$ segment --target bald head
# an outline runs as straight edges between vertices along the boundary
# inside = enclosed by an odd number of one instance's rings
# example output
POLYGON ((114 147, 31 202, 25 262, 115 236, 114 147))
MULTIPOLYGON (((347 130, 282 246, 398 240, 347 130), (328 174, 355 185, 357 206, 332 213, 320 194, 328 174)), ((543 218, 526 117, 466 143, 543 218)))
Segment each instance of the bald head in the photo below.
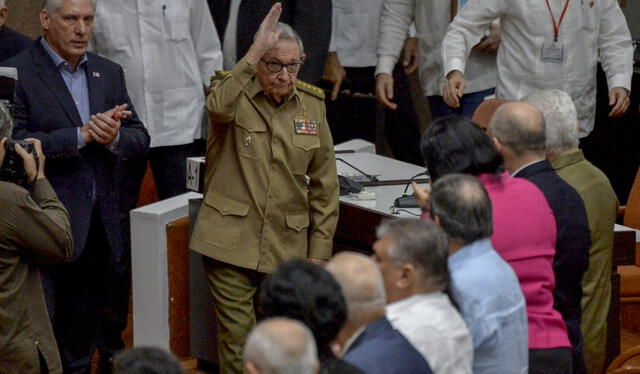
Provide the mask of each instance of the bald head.
POLYGON ((332 258, 325 269, 331 273, 341 286, 347 306, 348 313, 347 319, 352 322, 355 318, 366 316, 372 316, 373 319, 384 314, 386 299, 383 280, 378 267, 372 259, 364 255, 353 252, 341 252, 332 258))
MULTIPOLYGON (((543 156, 545 152, 545 124, 543 116, 537 108, 529 104, 522 102, 509 102, 499 107, 492 118, 489 125, 489 132, 490 136, 495 137, 503 146, 507 146, 512 152, 514 156, 518 157, 526 155, 534 154, 543 156)), ((507 156, 503 151, 503 157, 507 156)))
POLYGON ((248 336, 243 352, 243 356, 246 373, 257 374, 312 374, 317 372, 318 362, 316 347, 313 336, 306 326, 297 321, 284 318, 272 318, 259 323, 248 336))

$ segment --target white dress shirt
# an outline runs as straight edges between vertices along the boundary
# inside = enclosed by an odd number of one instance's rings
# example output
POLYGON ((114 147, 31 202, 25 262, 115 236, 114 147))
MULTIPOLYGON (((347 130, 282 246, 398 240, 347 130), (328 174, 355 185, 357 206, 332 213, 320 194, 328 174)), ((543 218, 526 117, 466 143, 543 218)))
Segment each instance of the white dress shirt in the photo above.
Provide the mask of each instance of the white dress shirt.
POLYGON ((379 21, 383 0, 332 0, 332 31, 329 52, 336 52, 343 67, 370 67, 376 65, 376 50, 379 21))
MULTIPOLYGON (((500 98, 519 100, 538 89, 561 89, 572 97, 578 113, 579 135, 584 138, 593 128, 596 103, 596 73, 598 57, 606 74, 609 89, 616 87, 630 88, 632 74, 633 52, 629 30, 624 16, 616 0, 569 0, 566 14, 559 28, 558 45, 563 46, 562 62, 542 62, 543 47, 554 40, 554 26, 546 0, 470 0, 453 21, 443 41, 442 54, 445 65, 444 76, 453 70, 465 71, 467 57, 472 47, 481 37, 488 23, 500 16, 502 31, 502 40, 498 55, 498 81, 496 96, 500 98)), ((560 18, 566 0, 548 0, 557 23, 560 18)))
POLYGON ((214 72, 222 67, 221 45, 205 0, 98 0, 96 10, 92 45, 95 52, 113 60, 123 66, 129 93, 136 110, 151 135, 151 147, 187 144, 200 137, 204 108, 204 90, 214 72))
MULTIPOLYGON (((383 73, 391 74, 395 65, 399 58, 411 24, 415 22, 416 34, 419 44, 419 75, 422 88, 426 96, 442 95, 442 87, 445 82, 440 47, 451 18, 451 2, 447 0, 385 0, 380 18, 380 27, 377 51, 377 65, 376 74, 383 73)), ((465 77, 467 86, 465 92, 471 93, 485 90, 496 87, 496 61, 495 54, 488 54, 472 51, 465 77)), ((489 27, 488 22, 482 31, 482 37, 489 27)))
POLYGON ((392 325, 404 335, 428 362, 434 374, 471 374, 474 350, 470 333, 460 314, 451 303, 447 295, 442 292, 433 292, 431 293, 414 295, 387 305, 386 314, 392 325))

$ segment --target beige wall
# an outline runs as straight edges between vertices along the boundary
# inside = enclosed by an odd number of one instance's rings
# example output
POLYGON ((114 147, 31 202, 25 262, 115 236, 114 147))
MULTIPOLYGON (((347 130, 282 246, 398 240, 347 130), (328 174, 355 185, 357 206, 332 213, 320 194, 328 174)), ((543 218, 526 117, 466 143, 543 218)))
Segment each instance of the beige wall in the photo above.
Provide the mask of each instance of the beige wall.
POLYGON ((42 4, 42 0, 8 0, 7 3, 10 12, 7 24, 10 27, 32 38, 39 36, 41 32, 38 15, 42 4))

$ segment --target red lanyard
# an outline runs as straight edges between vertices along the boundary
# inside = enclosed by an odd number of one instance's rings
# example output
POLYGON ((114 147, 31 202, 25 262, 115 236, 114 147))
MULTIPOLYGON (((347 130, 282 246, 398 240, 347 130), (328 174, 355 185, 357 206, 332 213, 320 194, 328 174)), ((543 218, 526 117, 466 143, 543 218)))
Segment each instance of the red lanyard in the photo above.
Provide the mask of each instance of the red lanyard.
POLYGON ((569 2, 571 0, 566 0, 565 4, 558 23, 557 23, 550 5, 549 0, 546 0, 546 3, 552 18, 554 30, 554 42, 558 42, 559 29, 562 22, 567 11, 569 2))

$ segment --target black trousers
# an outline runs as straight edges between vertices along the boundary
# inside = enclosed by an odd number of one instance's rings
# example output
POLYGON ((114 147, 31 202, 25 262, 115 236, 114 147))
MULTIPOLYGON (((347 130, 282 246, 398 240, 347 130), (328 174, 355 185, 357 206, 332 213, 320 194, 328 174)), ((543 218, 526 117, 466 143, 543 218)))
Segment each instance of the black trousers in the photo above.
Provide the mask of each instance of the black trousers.
POLYGON ((89 374, 91 367, 91 359, 97 345, 97 341, 104 324, 107 301, 109 293, 109 278, 108 269, 110 254, 110 249, 102 221, 96 204, 91 220, 89 234, 83 251, 79 257, 73 261, 65 264, 48 266, 42 268, 43 283, 54 330, 65 374, 89 374))
POLYGON ((552 348, 550 349, 529 349, 529 374, 572 374, 572 353, 570 348, 552 348))
MULTIPOLYGON (((393 70, 394 86, 394 101, 399 105, 396 110, 384 110, 384 134, 393 154, 396 159, 417 165, 425 165, 419 149, 420 135, 419 119, 411 96, 408 78, 399 64, 393 70)), ((336 143, 353 138, 344 134, 350 132, 355 127, 362 126, 361 122, 367 122, 364 126, 375 126, 375 113, 353 113, 357 111, 366 111, 368 107, 364 105, 360 106, 355 103, 350 103, 348 108, 342 108, 329 102, 327 108, 329 121, 339 121, 343 129, 338 130, 341 134, 334 136, 336 143), (340 110, 340 113, 328 113, 332 110, 340 110), (346 123, 342 122, 346 118, 346 123)), ((347 77, 341 89, 348 89, 353 93, 375 94, 375 66, 371 67, 346 67, 347 77)), ((375 109, 375 100, 372 99, 373 103, 375 109)), ((331 125, 335 129, 335 124, 331 125)), ((371 132, 375 134, 375 129, 371 132)))
POLYGON ((202 142, 198 141, 193 143, 181 145, 156 147, 150 149, 148 157, 154 177, 159 199, 162 200, 182 194, 186 192, 186 158, 202 155, 202 142))

